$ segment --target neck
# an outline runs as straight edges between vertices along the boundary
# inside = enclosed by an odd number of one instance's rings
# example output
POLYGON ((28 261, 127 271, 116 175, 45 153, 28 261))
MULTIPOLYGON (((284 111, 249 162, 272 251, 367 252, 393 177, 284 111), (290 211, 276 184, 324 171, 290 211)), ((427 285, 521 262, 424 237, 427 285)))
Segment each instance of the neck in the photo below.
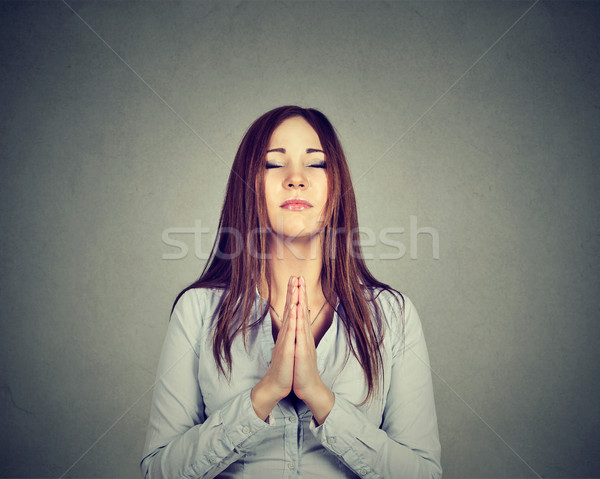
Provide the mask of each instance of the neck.
MULTIPOLYGON (((303 276, 306 283, 307 296, 310 304, 323 303, 324 299, 320 278, 322 266, 322 234, 304 238, 295 238, 292 242, 289 238, 270 235, 267 253, 271 284, 271 304, 275 307, 279 307, 285 303, 287 288, 290 276, 303 276)), ((266 279, 262 278, 259 287, 260 294, 264 298, 268 297, 266 279)))

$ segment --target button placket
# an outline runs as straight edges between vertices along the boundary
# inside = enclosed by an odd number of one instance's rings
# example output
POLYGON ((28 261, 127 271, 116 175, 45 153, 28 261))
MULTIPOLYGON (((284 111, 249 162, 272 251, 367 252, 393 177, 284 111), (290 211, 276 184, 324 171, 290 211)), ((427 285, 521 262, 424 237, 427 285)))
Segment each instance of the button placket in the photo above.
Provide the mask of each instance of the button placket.
POLYGON ((298 441, 302 442, 298 435, 298 429, 299 419, 295 409, 288 400, 279 401, 278 405, 282 413, 285 424, 283 428, 284 454, 285 467, 288 472, 283 476, 288 478, 295 477, 299 470, 298 457, 299 453, 298 446, 298 441))

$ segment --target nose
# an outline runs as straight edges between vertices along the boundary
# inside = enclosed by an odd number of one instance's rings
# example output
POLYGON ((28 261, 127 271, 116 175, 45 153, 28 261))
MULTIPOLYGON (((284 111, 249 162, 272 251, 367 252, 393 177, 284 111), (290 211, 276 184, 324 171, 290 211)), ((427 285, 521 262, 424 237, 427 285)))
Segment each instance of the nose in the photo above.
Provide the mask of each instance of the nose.
POLYGON ((294 170, 285 178, 284 183, 284 187, 288 189, 293 189, 298 188, 302 190, 306 189, 309 185, 308 177, 298 170, 294 170))
POLYGON ((306 188, 306 182, 300 181, 291 181, 286 184, 287 188, 292 189, 298 188, 302 190, 306 188))

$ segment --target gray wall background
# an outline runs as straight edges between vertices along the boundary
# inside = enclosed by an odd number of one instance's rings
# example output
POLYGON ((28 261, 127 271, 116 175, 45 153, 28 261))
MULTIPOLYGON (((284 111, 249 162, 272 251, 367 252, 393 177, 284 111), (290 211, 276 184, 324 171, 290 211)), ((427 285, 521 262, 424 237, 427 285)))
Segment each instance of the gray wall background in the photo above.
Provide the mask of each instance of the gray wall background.
POLYGON ((385 259, 399 250, 378 240, 365 248, 374 275, 407 293, 421 313, 431 358, 446 478, 600 477, 598 327, 599 88, 599 2, 540 1, 511 28, 533 1, 329 2, 9 2, 0 3, 1 95, 1 210, 0 471, 4 477, 137 477, 158 358, 174 295, 200 273, 214 236, 228 174, 238 143, 249 124, 266 110, 284 104, 314 106, 327 114, 338 129, 351 166, 362 226, 378 235, 386 228, 404 228, 406 232, 389 236, 409 250, 401 258, 385 259), (211 231, 201 236, 200 259, 194 253, 194 235, 173 235, 190 246, 189 255, 177 261, 162 258, 178 251, 161 240, 165 228, 193 227, 196 220, 211 231), (411 216, 439 233, 439 259, 434 258, 432 236, 419 233, 417 259, 410 259, 411 216))

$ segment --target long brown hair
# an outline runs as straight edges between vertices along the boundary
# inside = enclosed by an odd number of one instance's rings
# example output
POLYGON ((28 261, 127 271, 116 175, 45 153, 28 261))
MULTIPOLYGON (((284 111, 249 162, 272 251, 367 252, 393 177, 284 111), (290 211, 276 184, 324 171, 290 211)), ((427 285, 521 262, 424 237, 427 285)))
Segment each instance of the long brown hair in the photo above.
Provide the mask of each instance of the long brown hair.
POLYGON ((273 131, 285 120, 292 117, 303 117, 317 133, 325 154, 328 186, 328 198, 324 209, 323 250, 321 285, 326 301, 333 306, 339 299, 345 314, 340 314, 350 351, 360 363, 365 375, 368 391, 363 404, 371 398, 383 372, 383 365, 381 349, 385 325, 373 291, 393 290, 403 319, 404 298, 400 292, 376 280, 369 271, 362 257, 356 205, 350 174, 343 150, 333 126, 319 110, 294 106, 282 106, 265 113, 252 124, 241 141, 230 172, 216 238, 208 260, 198 280, 181 290, 174 302, 171 314, 184 291, 195 288, 218 288, 224 290, 213 335, 213 353, 219 372, 230 378, 232 366, 231 345, 236 335, 241 332, 245 346, 248 330, 263 321, 268 309, 263 310, 259 318, 250 325, 251 311, 260 279, 265 277, 268 287, 267 303, 271 303, 269 264, 265 258, 269 224, 265 199, 264 182, 266 151, 273 131), (374 311, 369 308, 369 302, 375 306, 374 311), (226 373, 223 361, 228 365, 226 373))

